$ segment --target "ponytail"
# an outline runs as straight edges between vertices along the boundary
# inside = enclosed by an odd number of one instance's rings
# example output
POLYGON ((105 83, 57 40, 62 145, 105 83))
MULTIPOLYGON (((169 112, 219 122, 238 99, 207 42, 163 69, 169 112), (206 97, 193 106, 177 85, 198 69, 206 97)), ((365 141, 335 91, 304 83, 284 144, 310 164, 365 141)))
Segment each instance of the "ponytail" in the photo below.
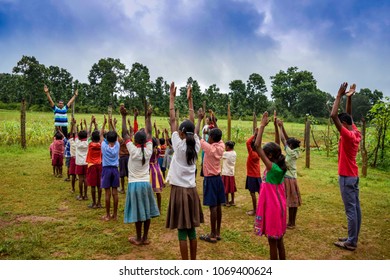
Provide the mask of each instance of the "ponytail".
POLYGON ((287 171, 287 166, 285 160, 285 156, 282 154, 280 154, 278 158, 277 158, 275 162, 283 171, 285 174, 287 171))
POLYGON ((195 141, 194 134, 191 132, 187 132, 186 135, 186 147, 187 145, 186 154, 186 155, 187 164, 190 165, 196 164, 195 163, 197 159, 197 154, 195 148, 196 143, 195 141))
POLYGON ((144 165, 146 161, 144 151, 144 145, 141 146, 142 156, 142 165, 144 165))

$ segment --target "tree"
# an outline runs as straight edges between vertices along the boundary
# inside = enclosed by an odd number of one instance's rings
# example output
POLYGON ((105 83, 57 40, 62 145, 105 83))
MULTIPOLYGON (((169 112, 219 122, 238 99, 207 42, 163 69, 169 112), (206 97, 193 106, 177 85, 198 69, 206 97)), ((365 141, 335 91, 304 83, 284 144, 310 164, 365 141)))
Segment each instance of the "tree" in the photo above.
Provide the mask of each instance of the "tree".
POLYGON ((23 56, 22 58, 13 69, 13 73, 17 74, 22 75, 23 79, 22 85, 23 89, 22 91, 22 95, 25 96, 28 103, 28 106, 32 104, 42 104, 47 102, 45 94, 43 94, 43 89, 46 72, 46 67, 42 64, 33 56, 23 56))
POLYGON ((274 100, 275 98, 275 104, 277 107, 278 112, 284 113, 289 112, 296 116, 302 115, 295 106, 298 102, 299 94, 307 93, 309 92, 313 93, 317 90, 316 83, 312 73, 308 71, 298 71, 298 67, 289 67, 286 72, 281 71, 274 76, 270 76, 272 83, 272 91, 271 95, 274 100))
POLYGON ((107 58, 105 59, 100 59, 99 62, 94 64, 91 69, 89 74, 88 79, 90 83, 92 91, 91 102, 97 106, 101 108, 106 108, 110 104, 114 106, 118 104, 116 104, 117 99, 115 95, 123 93, 123 87, 124 79, 127 73, 127 70, 124 64, 121 63, 119 59, 107 58))
POLYGON ((229 84, 229 88, 230 90, 229 95, 231 102, 231 114, 240 118, 245 115, 246 97, 246 87, 242 80, 234 80, 229 84))
POLYGON ((299 92, 297 102, 294 108, 298 116, 303 116, 309 114, 315 117, 328 117, 330 113, 329 109, 327 104, 331 103, 333 98, 330 94, 323 92, 318 89, 312 92, 307 91, 299 92))
POLYGON ((54 101, 62 100, 66 103, 73 95, 73 77, 66 69, 60 68, 57 66, 50 66, 47 70, 48 75, 46 84, 48 85, 51 92, 52 97, 54 101))
POLYGON ((129 94, 130 98, 132 101, 132 106, 137 108, 141 111, 141 107, 143 109, 146 102, 148 102, 148 98, 151 97, 152 91, 151 93, 152 85, 150 81, 150 76, 149 71, 147 67, 139 63, 134 63, 131 70, 129 75, 125 79, 125 84, 124 82, 125 89, 129 94))
POLYGON ((0 73, 0 101, 4 103, 9 103, 20 102, 22 98, 22 92, 23 88, 22 85, 23 81, 23 77, 19 75, 15 75, 7 73, 0 73))
POLYGON ((153 106, 154 110, 154 114, 159 115, 165 115, 165 116, 169 115, 169 84, 165 81, 163 77, 158 77, 154 83, 152 81, 152 93, 153 93, 150 97, 150 101, 153 106))
POLYGON ((259 112, 264 112, 267 108, 269 104, 266 94, 267 90, 263 77, 258 74, 254 73, 250 75, 246 85, 247 96, 246 101, 246 106, 247 110, 246 111, 246 115, 250 115, 254 112, 261 113, 259 112))
POLYGON ((376 90, 375 89, 373 93, 370 89, 366 88, 362 88, 357 95, 363 95, 367 97, 372 107, 375 103, 376 103, 382 99, 383 99, 383 93, 380 91, 376 90))

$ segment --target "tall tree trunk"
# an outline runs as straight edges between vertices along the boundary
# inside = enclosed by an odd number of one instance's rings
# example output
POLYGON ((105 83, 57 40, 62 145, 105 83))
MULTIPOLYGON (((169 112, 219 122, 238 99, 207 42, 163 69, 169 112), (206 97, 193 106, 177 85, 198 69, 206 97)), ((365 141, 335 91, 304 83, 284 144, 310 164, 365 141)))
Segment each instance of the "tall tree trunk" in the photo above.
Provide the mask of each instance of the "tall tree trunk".
POLYGON ((228 140, 231 140, 231 116, 230 105, 230 101, 228 104, 228 108, 227 112, 228 116, 226 117, 228 117, 227 122, 227 128, 228 140))
POLYGON ((361 147, 362 165, 362 177, 366 177, 367 176, 368 160, 366 146, 365 139, 366 141, 366 122, 364 118, 362 120, 362 136, 361 147))
POLYGON ((374 151, 374 161, 372 166, 375 168, 376 168, 378 156, 378 153, 380 146, 382 134, 382 127, 379 127, 378 131, 378 135, 377 144, 374 151))
POLYGON ((306 168, 310 168, 310 120, 306 120, 305 131, 305 143, 306 161, 306 168))
POLYGON ((253 113, 253 122, 252 133, 253 135, 257 127, 257 118, 255 110, 253 113))
POLYGON ((23 97, 21 104, 21 140, 21 145, 23 149, 26 149, 26 105, 25 100, 23 97))

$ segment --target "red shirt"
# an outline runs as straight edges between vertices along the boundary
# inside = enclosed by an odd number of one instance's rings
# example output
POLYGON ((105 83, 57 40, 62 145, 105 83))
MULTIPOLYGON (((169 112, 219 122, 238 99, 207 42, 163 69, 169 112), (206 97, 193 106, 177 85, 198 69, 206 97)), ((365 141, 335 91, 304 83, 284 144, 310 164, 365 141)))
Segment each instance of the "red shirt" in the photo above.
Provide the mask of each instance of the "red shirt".
POLYGON ((257 152, 252 149, 251 144, 255 136, 251 136, 247 141, 246 143, 248 154, 246 165, 247 171, 247 176, 258 178, 261 177, 260 164, 260 158, 257 152))
POLYGON ((361 139, 361 135, 356 126, 353 123, 351 131, 343 126, 340 132, 339 148, 338 153, 338 175, 343 176, 358 177, 358 167, 356 161, 356 156, 358 152, 359 148, 359 144, 361 139))
POLYGON ((102 162, 102 161, 101 142, 90 142, 88 146, 88 151, 86 161, 88 164, 89 165, 101 164, 102 162))
POLYGON ((167 146, 166 144, 162 145, 160 147, 160 152, 159 157, 163 157, 162 158, 164 157, 167 146))
POLYGON ((52 153, 54 154, 63 155, 64 153, 64 142, 61 138, 61 140, 54 140, 53 143, 52 153))

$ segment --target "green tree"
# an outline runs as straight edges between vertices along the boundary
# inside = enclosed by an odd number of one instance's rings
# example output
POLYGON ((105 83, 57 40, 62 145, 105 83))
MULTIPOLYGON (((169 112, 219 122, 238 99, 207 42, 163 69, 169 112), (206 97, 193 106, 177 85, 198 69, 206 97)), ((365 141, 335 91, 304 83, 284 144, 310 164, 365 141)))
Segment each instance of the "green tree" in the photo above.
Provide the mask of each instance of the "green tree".
POLYGON ((92 103, 101 108, 107 108, 111 103, 114 107, 118 105, 117 102, 116 94, 120 94, 123 93, 123 87, 124 79, 127 73, 127 69, 123 63, 121 63, 119 59, 107 58, 105 59, 100 59, 99 62, 94 64, 91 69, 88 77, 91 87, 92 93, 90 97, 92 103))
POLYGON ((332 103, 333 99, 331 95, 327 93, 320 91, 318 89, 312 92, 308 91, 299 93, 297 102, 295 106, 296 115, 301 116, 305 116, 303 115, 309 114, 315 117, 328 117, 330 113, 330 108, 328 104, 332 103))
POLYGON ((46 67, 42 64, 33 56, 23 56, 21 60, 17 62, 17 65, 13 69, 13 73, 17 74, 22 76, 22 96, 24 96, 29 106, 32 104, 39 104, 41 105, 47 102, 45 94, 43 92, 44 81, 46 76, 46 67))
POLYGON ((47 70, 47 80, 46 84, 47 84, 49 88, 54 102, 59 100, 63 100, 66 104, 73 94, 73 77, 66 69, 60 68, 57 66, 50 66, 47 70))
POLYGON ((229 96, 231 103, 231 114, 235 116, 240 118, 245 115, 246 107, 247 104, 246 99, 246 87, 242 80, 233 80, 229 85, 230 93, 229 91, 229 96))
POLYGON ((152 93, 150 97, 150 101, 153 106, 154 110, 154 114, 168 116, 169 114, 169 84, 165 81, 163 77, 157 77, 155 81, 156 82, 152 82, 152 93))
POLYGON ((301 114, 295 106, 298 102, 299 98, 299 94, 303 94, 312 93, 317 90, 316 81, 313 76, 311 72, 307 71, 298 71, 298 67, 289 67, 286 72, 281 71, 274 76, 271 76, 272 86, 272 91, 271 95, 274 100, 277 107, 278 112, 285 114, 287 112, 289 112, 298 117, 301 114))
POLYGON ((7 73, 0 73, 0 101, 4 103, 11 103, 20 102, 22 98, 22 92, 23 88, 22 85, 23 81, 23 77, 19 75, 15 75, 7 73))
POLYGON ((267 108, 269 104, 266 94, 267 90, 263 77, 256 73, 250 75, 246 85, 247 96, 246 99, 246 115, 252 115, 253 112, 260 113, 264 112, 267 108))

